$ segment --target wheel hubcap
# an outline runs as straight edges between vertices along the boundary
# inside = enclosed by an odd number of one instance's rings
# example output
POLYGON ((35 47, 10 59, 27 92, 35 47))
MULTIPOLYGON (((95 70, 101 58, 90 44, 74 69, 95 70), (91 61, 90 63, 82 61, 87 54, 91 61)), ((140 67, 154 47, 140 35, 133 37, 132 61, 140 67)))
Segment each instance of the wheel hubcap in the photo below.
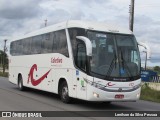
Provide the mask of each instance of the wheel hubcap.
POLYGON ((68 95, 68 88, 67 87, 63 87, 62 91, 62 95, 63 99, 67 99, 66 98, 68 95))
POLYGON ((23 87, 22 86, 20 81, 19 84, 19 88, 23 87))

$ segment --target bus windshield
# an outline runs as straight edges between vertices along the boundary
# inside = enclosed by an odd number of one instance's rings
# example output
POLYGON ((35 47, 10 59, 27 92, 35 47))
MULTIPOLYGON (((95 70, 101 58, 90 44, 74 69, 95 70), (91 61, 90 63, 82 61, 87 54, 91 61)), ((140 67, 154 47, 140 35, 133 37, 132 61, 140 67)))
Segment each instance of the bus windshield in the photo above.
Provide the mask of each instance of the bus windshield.
MULTIPOLYGON (((132 78, 138 76, 140 76, 140 57, 138 48, 135 37, 133 35, 117 34, 92 31, 88 31, 87 34, 88 38, 91 40, 92 44, 92 57, 90 61, 90 72, 96 75, 102 76, 106 79, 111 78, 109 79, 116 80, 118 78, 132 78)), ((128 79, 123 79, 126 80, 128 79)))

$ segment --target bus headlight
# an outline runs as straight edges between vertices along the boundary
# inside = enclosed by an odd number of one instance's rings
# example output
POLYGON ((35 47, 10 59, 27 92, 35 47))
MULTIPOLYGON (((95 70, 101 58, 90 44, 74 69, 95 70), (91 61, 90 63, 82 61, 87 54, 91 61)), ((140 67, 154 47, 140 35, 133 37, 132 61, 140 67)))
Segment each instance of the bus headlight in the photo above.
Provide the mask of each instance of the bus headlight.
POLYGON ((140 97, 140 93, 138 93, 136 97, 139 98, 140 97))
POLYGON ((132 88, 137 89, 142 86, 141 85, 141 84, 137 84, 139 85, 136 85, 132 88))
POLYGON ((93 82, 84 78, 84 81, 87 81, 85 82, 92 86, 98 88, 102 88, 107 86, 94 82, 93 82))
POLYGON ((93 96, 97 98, 99 98, 99 94, 98 94, 94 92, 93 91, 93 96))

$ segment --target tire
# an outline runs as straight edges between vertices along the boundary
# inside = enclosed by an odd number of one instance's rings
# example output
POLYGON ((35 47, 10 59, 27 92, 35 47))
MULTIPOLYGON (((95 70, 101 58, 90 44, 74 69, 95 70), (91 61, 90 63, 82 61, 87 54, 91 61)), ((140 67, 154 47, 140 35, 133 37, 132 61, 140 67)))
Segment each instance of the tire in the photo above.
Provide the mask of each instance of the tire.
POLYGON ((61 101, 65 103, 70 103, 71 100, 68 93, 68 86, 65 80, 61 85, 60 88, 60 94, 59 92, 61 100, 61 101))
POLYGON ((107 102, 103 102, 103 104, 108 105, 112 104, 111 103, 111 101, 105 101, 107 102))
POLYGON ((18 88, 20 91, 24 91, 25 89, 25 87, 23 85, 23 80, 21 74, 18 78, 18 88))

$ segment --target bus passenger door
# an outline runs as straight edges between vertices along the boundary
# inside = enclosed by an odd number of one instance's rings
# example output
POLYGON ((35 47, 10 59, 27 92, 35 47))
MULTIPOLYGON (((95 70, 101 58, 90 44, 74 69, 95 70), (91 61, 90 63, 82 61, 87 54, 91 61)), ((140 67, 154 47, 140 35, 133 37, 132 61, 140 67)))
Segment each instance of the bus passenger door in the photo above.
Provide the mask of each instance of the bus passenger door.
POLYGON ((86 83, 84 81, 84 77, 85 79, 87 75, 86 74, 86 57, 87 59, 86 54, 86 47, 84 42, 83 41, 79 41, 77 45, 77 54, 76 65, 78 68, 76 71, 77 87, 77 98, 84 99, 86 99, 86 92, 87 94, 86 89, 87 89, 86 87, 86 83))

